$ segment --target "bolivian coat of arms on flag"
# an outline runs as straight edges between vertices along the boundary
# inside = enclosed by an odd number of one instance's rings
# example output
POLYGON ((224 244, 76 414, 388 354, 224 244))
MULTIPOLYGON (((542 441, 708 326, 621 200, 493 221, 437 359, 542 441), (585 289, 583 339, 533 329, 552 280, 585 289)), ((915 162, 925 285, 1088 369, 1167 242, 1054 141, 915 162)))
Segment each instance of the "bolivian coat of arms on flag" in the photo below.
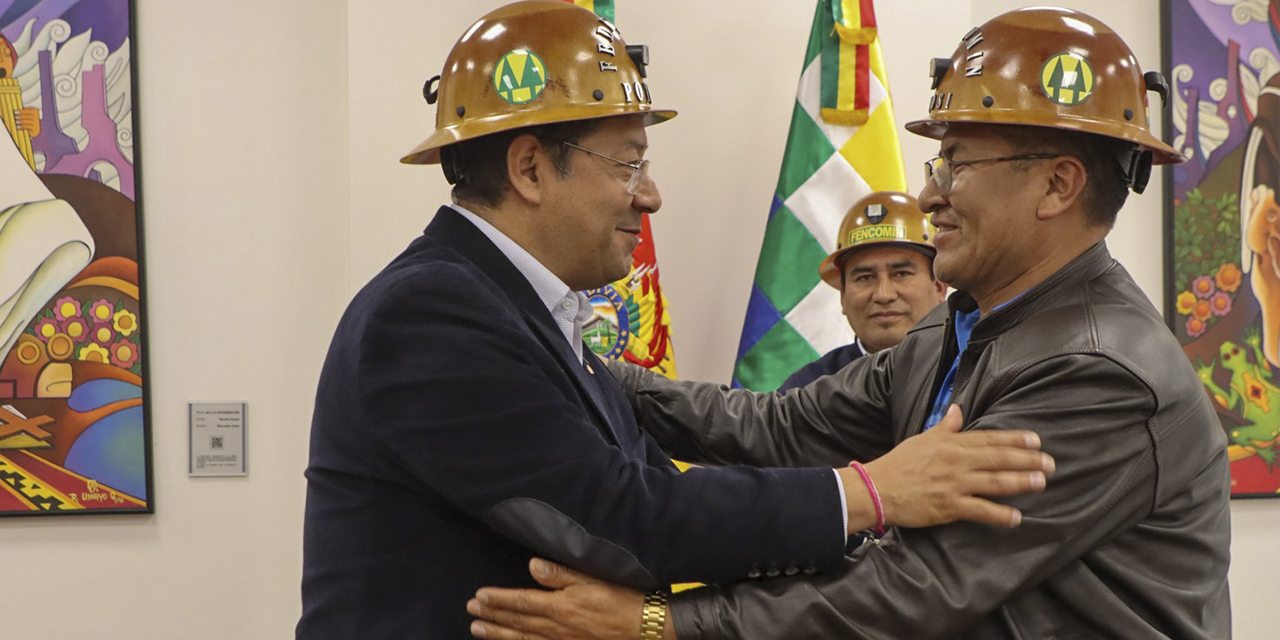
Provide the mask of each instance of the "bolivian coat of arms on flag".
MULTIPOLYGON (((627 277, 604 287, 583 292, 594 306, 595 314, 584 324, 583 337, 589 348, 599 356, 635 363, 671 378, 676 376, 667 301, 661 290, 657 260, 648 216, 644 216, 639 244, 633 254, 632 271, 627 277)), ((591 10, 610 23, 614 22, 614 0, 565 0, 591 10)))

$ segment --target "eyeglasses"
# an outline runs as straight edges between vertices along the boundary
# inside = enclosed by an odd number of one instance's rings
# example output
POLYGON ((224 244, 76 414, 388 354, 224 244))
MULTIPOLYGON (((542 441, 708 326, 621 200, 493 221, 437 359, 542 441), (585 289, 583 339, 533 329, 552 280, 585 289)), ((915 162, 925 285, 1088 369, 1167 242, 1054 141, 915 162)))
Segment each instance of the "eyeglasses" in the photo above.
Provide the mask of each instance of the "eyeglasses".
POLYGON ((952 185, 953 169, 959 167, 983 163, 1002 162, 1020 160, 1047 159, 1058 157, 1062 154, 1038 153, 959 161, 954 161, 942 156, 938 156, 925 162, 926 180, 933 180, 943 196, 949 194, 952 185))
POLYGON ((626 192, 630 195, 636 195, 640 184, 647 172, 651 162, 647 159, 632 163, 623 161, 595 151, 581 147, 572 143, 561 141, 564 145, 607 160, 632 169, 632 174, 627 184, 626 192))

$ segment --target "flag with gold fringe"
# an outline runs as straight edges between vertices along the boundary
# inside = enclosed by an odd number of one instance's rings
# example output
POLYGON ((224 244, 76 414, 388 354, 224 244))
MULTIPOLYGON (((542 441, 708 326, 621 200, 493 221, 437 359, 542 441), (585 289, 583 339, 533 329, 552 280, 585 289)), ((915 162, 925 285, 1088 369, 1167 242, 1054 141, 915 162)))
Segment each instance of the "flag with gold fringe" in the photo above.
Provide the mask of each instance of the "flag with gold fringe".
MULTIPOLYGON (((660 286, 657 260, 649 217, 644 215, 639 244, 634 253, 632 272, 625 278, 605 287, 584 292, 596 310, 594 316, 584 324, 583 337, 589 347, 600 356, 631 362, 672 378, 676 375, 668 305, 660 286)), ((586 8, 612 23, 615 19, 614 0, 565 0, 586 8)))
POLYGON ((809 40, 781 169, 755 273, 733 375, 733 386, 763 391, 776 389, 792 372, 830 350, 851 342, 854 337, 841 311, 839 294, 821 281, 817 265, 834 249, 839 223, 853 203, 872 192, 887 190, 905 191, 906 181, 872 0, 819 0, 809 40))

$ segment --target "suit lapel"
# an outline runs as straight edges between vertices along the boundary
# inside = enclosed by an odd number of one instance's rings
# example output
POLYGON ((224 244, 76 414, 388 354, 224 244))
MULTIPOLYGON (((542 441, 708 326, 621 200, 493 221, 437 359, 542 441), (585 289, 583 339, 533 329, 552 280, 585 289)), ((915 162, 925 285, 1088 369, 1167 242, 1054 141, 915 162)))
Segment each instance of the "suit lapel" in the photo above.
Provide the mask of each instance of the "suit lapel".
MULTIPOLYGON (((574 382, 584 401, 594 412, 607 437, 614 446, 622 446, 614 423, 602 397, 603 389, 599 381, 589 374, 577 358, 559 330, 553 323, 551 327, 528 317, 528 323, 543 344, 555 357, 558 365, 574 382)), ((591 357, 595 356, 584 345, 584 356, 591 357)), ((604 365, 594 364, 592 369, 599 370, 604 365)))
MULTIPOLYGON (((558 366, 573 382, 583 403, 593 412, 607 439, 616 446, 621 446, 621 442, 603 396, 603 381, 591 379, 556 325, 554 319, 525 277, 479 229, 451 208, 442 206, 425 231, 426 235, 446 244, 470 260, 487 275, 507 296, 520 311, 527 325, 543 346, 554 358, 558 366)), ((584 344, 584 355, 591 361, 595 357, 584 344)), ((597 359, 592 365, 598 372, 604 368, 597 359)))

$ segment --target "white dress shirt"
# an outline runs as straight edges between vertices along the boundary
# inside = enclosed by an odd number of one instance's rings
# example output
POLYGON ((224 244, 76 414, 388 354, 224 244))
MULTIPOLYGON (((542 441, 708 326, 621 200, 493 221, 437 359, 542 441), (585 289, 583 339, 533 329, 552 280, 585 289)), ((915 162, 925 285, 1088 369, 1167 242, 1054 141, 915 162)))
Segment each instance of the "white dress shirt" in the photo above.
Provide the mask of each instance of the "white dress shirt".
POLYGON ((580 362, 584 359, 582 333, 583 324, 594 315, 594 309, 585 295, 571 290, 567 285, 518 244, 487 221, 457 204, 451 204, 452 208, 473 224, 492 241, 510 262, 524 275, 552 316, 556 324, 580 362))

